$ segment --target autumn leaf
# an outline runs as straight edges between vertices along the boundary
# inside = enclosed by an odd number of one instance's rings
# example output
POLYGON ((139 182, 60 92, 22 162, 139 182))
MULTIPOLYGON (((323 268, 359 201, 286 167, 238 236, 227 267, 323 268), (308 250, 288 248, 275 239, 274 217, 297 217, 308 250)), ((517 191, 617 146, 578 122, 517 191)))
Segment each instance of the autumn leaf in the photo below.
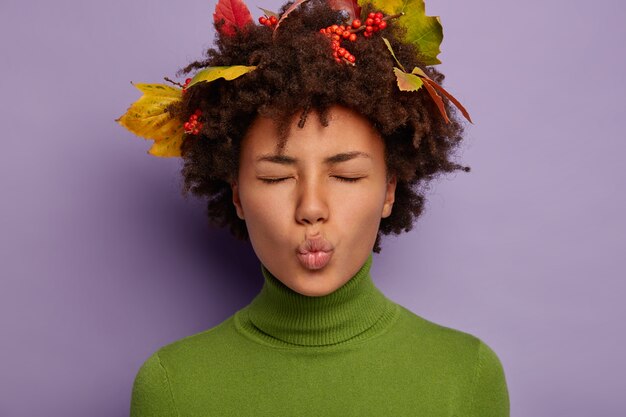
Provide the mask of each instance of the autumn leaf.
POLYGON ((297 0, 282 14, 275 27, 274 28, 274 33, 276 33, 276 31, 283 20, 294 10, 303 3, 309 0, 297 0))
POLYGON ((440 92, 445 96, 460 110, 463 115, 469 122, 473 124, 473 122, 468 112, 460 102, 440 85, 430 78, 423 70, 416 66, 411 73, 416 74, 423 78, 424 82, 440 92))
POLYGON ((215 7, 215 11, 213 15, 215 24, 217 24, 223 19, 224 23, 219 30, 220 34, 227 36, 233 36, 236 29, 244 29, 248 24, 253 23, 252 16, 248 8, 242 0, 219 0, 215 7))
POLYGON ((428 92, 435 103, 436 104, 446 123, 449 123, 449 118, 445 109, 445 106, 443 101, 441 97, 434 88, 431 83, 427 82, 423 82, 428 92))
POLYGON ((406 72, 405 68, 404 67, 397 58, 388 39, 381 37, 394 59, 398 65, 402 70, 402 71, 406 72))
POLYGON ((418 49, 425 65, 434 65, 442 63, 437 57, 440 52, 440 45, 443 39, 443 29, 440 20, 438 16, 426 16, 425 11, 425 5, 423 0, 366 0, 387 15, 403 13, 404 15, 394 20, 394 24, 400 25, 407 30, 405 39, 404 40, 415 45, 418 49))
POLYGON ((210 82, 222 77, 227 80, 232 80, 256 69, 256 66, 251 66, 235 65, 233 66, 220 66, 208 67, 196 73, 188 85, 187 88, 201 82, 210 82))
POLYGON ((279 15, 276 13, 267 9, 262 8, 257 6, 262 12, 263 10, 264 15, 268 17, 275 16, 273 17, 279 18, 279 15))
POLYGON ((361 11, 361 7, 359 5, 357 0, 329 0, 328 2, 331 8, 337 10, 343 10, 347 11, 350 17, 348 23, 350 23, 355 19, 360 19, 361 11))
POLYGON ((463 115, 469 122, 473 124, 473 122, 468 112, 462 104, 453 96, 448 92, 440 85, 434 81, 430 79, 424 81, 430 85, 434 88, 439 91, 445 96, 460 110, 463 115))
POLYGON ((180 156, 180 146, 182 142, 184 132, 182 124, 179 119, 173 117, 166 109, 171 104, 182 100, 182 89, 163 84, 149 84, 139 83, 133 85, 144 94, 128 108, 126 113, 115 121, 133 133, 146 139, 151 139, 156 141, 148 152, 154 156, 169 157, 175 157, 180 156))
POLYGON ((398 88, 402 91, 417 91, 422 87, 423 83, 422 79, 418 76, 413 74, 407 73, 396 67, 394 67, 394 72, 396 76, 398 88))

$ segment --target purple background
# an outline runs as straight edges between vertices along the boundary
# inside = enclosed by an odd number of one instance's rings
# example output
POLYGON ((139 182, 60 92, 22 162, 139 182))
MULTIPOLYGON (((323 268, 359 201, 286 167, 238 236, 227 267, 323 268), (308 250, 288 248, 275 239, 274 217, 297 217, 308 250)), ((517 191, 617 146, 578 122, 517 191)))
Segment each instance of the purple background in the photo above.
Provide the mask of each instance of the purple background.
MULTIPOLYGON (((180 160, 156 158, 146 153, 151 143, 132 135, 114 122, 140 94, 129 82, 158 82, 201 54, 212 42, 211 16, 215 1, 154 1, 2 0, 0 7, 1 94, 0 211, 0 416, 127 417, 132 383, 140 365, 157 347, 216 325, 252 300, 262 283, 258 262, 248 244, 234 240, 227 232, 206 227, 203 202, 180 196, 180 160)), ((624 380, 625 254, 624 133, 626 7, 623 1, 538 0, 521 2, 429 0, 427 14, 441 16, 446 35, 440 56, 447 78, 445 86, 468 107, 476 123, 470 127, 461 162, 472 166, 472 173, 458 173, 434 184, 426 213, 409 234, 384 239, 382 254, 374 256, 373 279, 387 296, 427 319, 480 336, 501 357, 509 386, 512 416, 616 416, 625 413, 624 380)), ((260 15, 256 5, 276 9, 279 1, 248 2, 256 18, 260 15)))

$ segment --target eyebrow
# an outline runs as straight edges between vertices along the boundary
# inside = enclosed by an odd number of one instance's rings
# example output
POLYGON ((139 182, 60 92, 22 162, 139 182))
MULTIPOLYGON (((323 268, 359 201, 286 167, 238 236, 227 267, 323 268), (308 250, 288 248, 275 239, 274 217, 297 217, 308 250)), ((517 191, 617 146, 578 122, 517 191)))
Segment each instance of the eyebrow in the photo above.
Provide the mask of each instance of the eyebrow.
MULTIPOLYGON (((354 159, 358 157, 371 158, 369 154, 359 151, 354 151, 350 152, 339 153, 335 155, 325 158, 323 162, 327 165, 332 165, 354 159)), ((264 154, 256 158, 256 162, 265 161, 276 163, 284 165, 292 165, 296 164, 299 160, 290 156, 274 154, 264 154)))

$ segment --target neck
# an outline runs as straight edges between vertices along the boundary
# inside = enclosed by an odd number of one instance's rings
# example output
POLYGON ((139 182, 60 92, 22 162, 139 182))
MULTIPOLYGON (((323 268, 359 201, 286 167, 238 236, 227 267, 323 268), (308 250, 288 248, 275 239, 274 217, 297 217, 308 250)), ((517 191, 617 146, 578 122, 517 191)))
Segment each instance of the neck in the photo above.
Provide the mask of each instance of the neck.
POLYGON ((292 290, 275 277, 262 263, 261 268, 264 279, 264 284, 260 292, 247 307, 243 316, 243 327, 254 332, 258 335, 262 334, 265 341, 284 343, 292 345, 318 346, 335 344, 371 336, 386 326, 395 314, 397 305, 390 300, 374 285, 370 273, 372 253, 356 274, 342 286, 330 294, 317 297, 303 295, 292 290))

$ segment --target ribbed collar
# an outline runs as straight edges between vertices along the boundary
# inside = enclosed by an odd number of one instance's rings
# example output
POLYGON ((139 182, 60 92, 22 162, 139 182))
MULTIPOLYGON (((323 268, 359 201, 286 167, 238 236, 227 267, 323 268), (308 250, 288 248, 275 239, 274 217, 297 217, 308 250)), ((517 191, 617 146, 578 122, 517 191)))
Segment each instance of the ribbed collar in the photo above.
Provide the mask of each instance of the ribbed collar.
POLYGON ((389 299, 374 285, 370 273, 372 255, 371 252, 366 261, 357 273, 341 287, 329 294, 317 297, 303 295, 292 290, 275 277, 262 263, 261 270, 264 277, 264 284, 260 292, 241 313, 238 318, 241 326, 246 331, 251 332, 268 342, 283 345, 321 346, 335 344, 354 339, 360 340, 383 330, 395 317, 397 305, 389 299))

